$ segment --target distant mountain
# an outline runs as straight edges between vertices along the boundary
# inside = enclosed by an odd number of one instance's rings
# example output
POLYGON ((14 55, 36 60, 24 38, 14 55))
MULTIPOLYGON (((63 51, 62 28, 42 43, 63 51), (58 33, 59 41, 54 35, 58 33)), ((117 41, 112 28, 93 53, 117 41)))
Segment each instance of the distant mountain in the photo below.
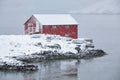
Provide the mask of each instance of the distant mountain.
POLYGON ((106 0, 102 1, 99 1, 96 3, 92 5, 87 7, 80 10, 72 11, 69 13, 78 14, 120 14, 120 1, 118 0, 106 0))

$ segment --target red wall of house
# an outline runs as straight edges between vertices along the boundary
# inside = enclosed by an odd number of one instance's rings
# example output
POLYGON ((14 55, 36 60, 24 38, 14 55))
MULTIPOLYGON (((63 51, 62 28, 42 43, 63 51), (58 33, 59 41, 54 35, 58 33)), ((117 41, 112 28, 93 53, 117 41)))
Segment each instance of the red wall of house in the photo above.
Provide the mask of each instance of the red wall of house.
POLYGON ((26 35, 27 34, 29 33, 28 30, 28 25, 29 23, 33 24, 33 33, 35 33, 36 25, 36 20, 33 16, 29 19, 28 19, 24 25, 24 30, 26 35))
POLYGON ((48 34, 54 34, 58 35, 65 36, 65 34, 66 34, 70 35, 65 37, 69 37, 74 38, 76 39, 78 35, 77 26, 78 25, 67 25, 70 26, 66 28, 65 25, 57 25, 56 28, 52 28, 52 26, 50 25, 44 25, 43 28, 43 32, 41 33, 48 34))

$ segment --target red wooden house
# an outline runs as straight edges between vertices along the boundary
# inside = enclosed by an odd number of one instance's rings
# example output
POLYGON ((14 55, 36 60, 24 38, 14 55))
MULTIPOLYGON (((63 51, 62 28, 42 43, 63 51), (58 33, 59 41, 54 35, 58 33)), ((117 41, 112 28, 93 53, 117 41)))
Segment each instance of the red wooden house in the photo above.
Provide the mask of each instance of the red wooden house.
POLYGON ((78 37, 78 23, 74 20, 72 16, 68 14, 35 14, 31 16, 24 24, 24 28, 25 34, 52 34, 59 35, 67 37, 76 38, 78 37))

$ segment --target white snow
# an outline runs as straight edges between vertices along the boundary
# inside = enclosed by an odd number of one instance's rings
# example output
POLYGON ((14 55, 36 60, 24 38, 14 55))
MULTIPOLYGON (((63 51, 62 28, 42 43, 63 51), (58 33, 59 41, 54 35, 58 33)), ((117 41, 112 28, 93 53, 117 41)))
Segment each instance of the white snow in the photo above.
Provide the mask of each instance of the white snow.
POLYGON ((46 25, 64 25, 62 24, 66 25, 73 24, 78 24, 72 16, 68 14, 34 14, 33 16, 41 23, 39 24, 46 25))
POLYGON ((120 1, 118 0, 100 0, 102 1, 97 1, 99 2, 95 3, 94 4, 80 10, 70 11, 70 13, 75 13, 88 14, 120 14, 120 1))
POLYGON ((18 65, 23 65, 23 62, 21 61, 19 61, 15 59, 7 57, 3 57, 5 58, 0 58, 0 65, 5 65, 3 64, 11 65, 20 66, 18 65))
MULTIPOLYGON (((8 62, 12 62, 14 61, 13 59, 11 60, 10 61, 10 57, 14 56, 27 55, 35 53, 39 53, 43 51, 47 51, 50 50, 52 51, 57 50, 59 53, 64 54, 67 52, 71 52, 76 54, 77 53, 77 49, 76 51, 75 48, 78 44, 81 45, 81 49, 84 50, 85 48, 85 44, 86 44, 83 40, 83 43, 74 43, 75 41, 75 39, 74 39, 63 37, 56 35, 51 35, 39 34, 35 34, 33 35, 0 35, 0 60, 7 61, 8 59, 8 62), (58 45, 60 46, 60 50, 58 47, 58 49, 54 48, 50 48, 50 46, 55 47, 53 46, 58 45)), ((76 40, 77 42, 77 39, 76 40)))

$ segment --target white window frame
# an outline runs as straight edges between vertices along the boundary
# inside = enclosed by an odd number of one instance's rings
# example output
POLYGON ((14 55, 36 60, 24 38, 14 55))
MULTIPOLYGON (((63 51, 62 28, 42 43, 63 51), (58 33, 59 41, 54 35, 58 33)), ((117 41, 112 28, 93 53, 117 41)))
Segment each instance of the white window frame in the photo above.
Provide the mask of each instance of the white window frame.
POLYGON ((65 25, 65 28, 69 28, 69 25, 65 25))
POLYGON ((67 37, 71 36, 68 34, 63 35, 66 37, 67 37))
POLYGON ((58 27, 56 25, 52 25, 53 30, 54 29, 58 27))

